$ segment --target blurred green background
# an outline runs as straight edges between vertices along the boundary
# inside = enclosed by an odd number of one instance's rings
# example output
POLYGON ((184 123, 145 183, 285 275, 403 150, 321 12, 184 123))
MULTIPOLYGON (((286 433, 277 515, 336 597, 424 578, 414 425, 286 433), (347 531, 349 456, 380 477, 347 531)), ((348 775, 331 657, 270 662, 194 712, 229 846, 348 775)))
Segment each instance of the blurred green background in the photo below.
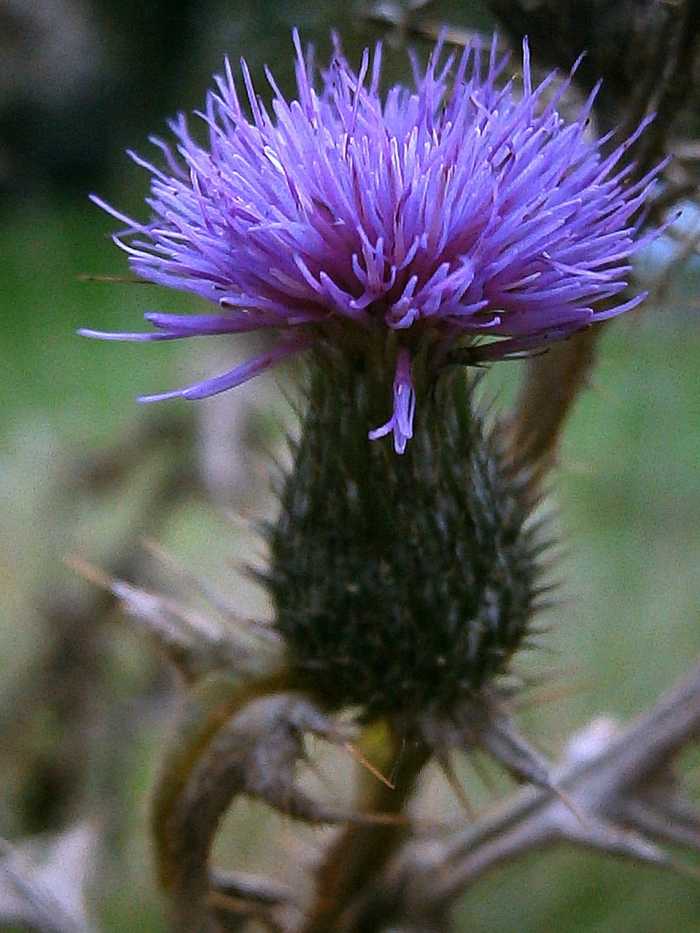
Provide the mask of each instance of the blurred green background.
MULTIPOLYGON (((194 308, 192 300, 147 286, 83 281, 80 276, 124 275, 127 260, 108 240, 115 224, 86 200, 92 189, 137 215, 146 189, 146 176, 122 155, 126 145, 146 153, 148 132, 161 132, 166 115, 198 106, 225 53, 245 56, 259 79, 266 61, 287 87, 291 76, 290 29, 294 25, 325 54, 331 26, 340 29, 350 55, 379 34, 349 5, 276 0, 147 2, 0 0, 0 365, 2 370, 0 564, 0 835, 14 841, 88 820, 100 839, 99 858, 88 867, 90 908, 104 931, 165 929, 152 878, 146 834, 149 790, 176 706, 174 683, 158 658, 64 561, 71 554, 171 590, 178 585, 141 547, 142 537, 151 536, 218 586, 243 613, 265 612, 264 600, 236 567, 257 557, 255 537, 231 511, 257 518, 270 510, 267 450, 275 448, 288 413, 278 374, 192 409, 183 402, 158 415, 135 406, 133 396, 175 387, 197 370, 213 371, 209 348, 166 344, 150 346, 99 345, 74 336, 76 327, 137 330, 144 310, 194 308), (161 431, 163 443, 146 440, 161 431)), ((643 708, 689 666, 700 650, 700 482, 700 325, 700 266, 696 259, 674 276, 661 299, 606 330, 592 388, 581 400, 568 427, 556 489, 562 534, 568 553, 561 566, 566 602, 554 613, 553 655, 540 663, 564 674, 553 680, 553 700, 527 711, 528 727, 546 749, 557 750, 566 734, 601 712, 627 718, 643 708)), ((463 899, 455 930, 589 933, 661 933, 699 929, 699 882, 563 849, 533 856, 488 878, 463 899)), ((284 874, 284 855, 321 838, 280 820, 269 825, 253 805, 239 807, 221 847, 247 866, 271 865, 284 874), (245 864, 233 832, 246 828, 245 864)), ((434 17, 458 25, 492 28, 478 2, 435 4, 434 17)), ((454 819, 455 805, 444 790, 427 788, 424 803, 430 819, 454 819)), ((663 241, 645 252, 639 275, 653 280, 670 257, 663 241)), ((504 383, 504 406, 521 372, 513 362, 490 374, 490 385, 504 383)), ((484 806, 495 796, 467 769, 471 795, 484 806)), ((404 51, 390 48, 388 70, 393 79, 405 73, 404 51)), ((700 788, 698 755, 684 763, 700 788)), ((691 209, 683 222, 700 224, 691 209)))

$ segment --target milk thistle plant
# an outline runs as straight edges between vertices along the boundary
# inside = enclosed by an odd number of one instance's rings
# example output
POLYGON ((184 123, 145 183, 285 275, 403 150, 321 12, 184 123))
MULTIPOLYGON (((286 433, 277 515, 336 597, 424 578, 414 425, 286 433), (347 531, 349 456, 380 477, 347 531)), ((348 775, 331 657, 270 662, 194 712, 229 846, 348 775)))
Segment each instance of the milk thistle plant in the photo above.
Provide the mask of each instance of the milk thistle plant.
POLYGON ((224 889, 207 865, 216 823, 235 792, 257 795, 295 816, 318 822, 349 821, 352 825, 318 877, 331 886, 304 922, 303 930, 379 929, 391 911, 353 928, 348 907, 381 868, 405 830, 399 825, 372 826, 380 811, 398 814, 430 756, 444 763, 451 746, 482 746, 518 776, 552 789, 553 782, 538 756, 514 730, 507 713, 513 655, 532 636, 543 590, 540 556, 548 543, 531 517, 535 499, 526 463, 505 454, 504 429, 475 402, 473 366, 537 351, 638 305, 645 294, 629 294, 630 259, 639 247, 638 218, 660 168, 633 182, 623 156, 648 122, 606 155, 587 129, 597 87, 570 123, 557 110, 570 81, 552 75, 533 85, 527 42, 523 47, 523 86, 503 80, 508 58, 472 45, 455 57, 438 42, 424 70, 414 61, 414 86, 380 91, 381 48, 365 53, 355 73, 336 44, 330 65, 319 74, 295 33, 297 95, 288 102, 268 71, 273 102, 265 107, 243 61, 239 81, 227 63, 200 116, 208 139, 196 142, 183 115, 169 125, 175 141, 152 140, 162 153, 158 166, 131 154, 151 175, 150 218, 142 223, 93 198, 127 227, 114 238, 141 279, 194 293, 217 306, 212 314, 147 313, 151 333, 81 332, 105 340, 153 341, 265 331, 272 339, 267 351, 218 376, 141 400, 202 399, 236 387, 287 357, 305 354, 302 428, 280 496, 279 517, 266 528, 270 562, 260 577, 272 597, 274 620, 254 663, 226 661, 234 678, 208 719, 200 700, 196 742, 181 737, 161 782, 154 824, 161 881, 173 898, 174 922, 183 930, 219 928, 209 895, 224 889), (380 764, 393 773, 393 792, 378 782, 360 796, 356 813, 331 812, 307 798, 292 780, 304 730, 347 744, 347 711, 363 736, 384 729, 380 764))

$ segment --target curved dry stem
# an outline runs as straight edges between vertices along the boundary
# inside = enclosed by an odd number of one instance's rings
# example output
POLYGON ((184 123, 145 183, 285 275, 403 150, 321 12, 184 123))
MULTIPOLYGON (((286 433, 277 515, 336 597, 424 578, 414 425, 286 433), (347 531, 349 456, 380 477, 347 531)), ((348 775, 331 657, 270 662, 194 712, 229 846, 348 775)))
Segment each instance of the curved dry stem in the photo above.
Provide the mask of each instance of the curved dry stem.
POLYGON ((565 342, 551 347, 547 353, 528 360, 526 372, 513 413, 509 421, 509 444, 511 458, 516 465, 529 465, 531 488, 537 489, 556 459, 557 444, 569 414, 580 393, 589 385, 590 376, 596 362, 596 348, 601 325, 575 335, 565 342))
MULTIPOLYGON (((234 677, 213 679, 204 683, 187 697, 187 707, 158 779, 154 801, 152 819, 159 882, 171 901, 174 928, 189 933, 216 929, 207 902, 210 886, 210 853, 220 820, 236 795, 246 790, 248 758, 255 753, 259 729, 263 735, 261 720, 244 716, 260 697, 284 686, 280 675, 271 680, 246 682, 234 677)), ((270 715, 279 710, 269 709, 261 712, 270 715)))
POLYGON ((290 688, 284 668, 264 678, 249 680, 219 675, 201 683, 189 693, 187 709, 161 775, 153 815, 153 825, 160 883, 171 901, 173 928, 182 933, 215 933, 230 928, 232 918, 252 917, 274 928, 278 924, 274 915, 280 906, 300 911, 297 903, 280 904, 280 885, 263 878, 250 885, 242 875, 223 876, 210 867, 211 852, 221 819, 240 794, 260 799, 281 814, 313 824, 370 824, 384 831, 395 826, 372 814, 356 813, 315 801, 296 782, 296 766, 304 756, 304 735, 309 733, 336 744, 346 744, 352 732, 323 714, 310 699, 290 688))

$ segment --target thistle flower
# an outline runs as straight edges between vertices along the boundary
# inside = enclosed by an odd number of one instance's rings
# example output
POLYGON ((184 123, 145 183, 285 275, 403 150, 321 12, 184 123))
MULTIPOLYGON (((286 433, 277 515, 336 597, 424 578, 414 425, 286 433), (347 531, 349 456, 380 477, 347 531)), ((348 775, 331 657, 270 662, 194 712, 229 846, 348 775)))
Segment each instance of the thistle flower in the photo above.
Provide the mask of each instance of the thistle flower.
POLYGON ((246 61, 240 62, 249 113, 241 102, 229 63, 207 98, 202 118, 208 130, 208 146, 194 141, 183 114, 170 123, 176 146, 152 137, 165 159, 162 169, 131 153, 132 158, 151 173, 150 220, 142 224, 93 199, 128 227, 113 239, 128 253, 132 270, 143 279, 196 294, 219 305, 217 313, 193 315, 147 312, 154 333, 107 333, 83 329, 83 334, 104 339, 144 341, 271 330, 279 338, 267 352, 208 380, 140 400, 201 399, 237 386, 286 357, 318 344, 343 346, 357 353, 379 341, 387 350, 387 406, 393 373, 393 412, 385 424, 370 431, 372 439, 392 432, 396 451, 403 452, 413 430, 416 390, 413 363, 420 352, 430 380, 446 363, 492 361, 535 349, 637 306, 645 296, 622 297, 636 244, 634 217, 646 199, 659 168, 634 184, 625 184, 632 167, 616 168, 623 154, 648 123, 606 157, 585 131, 597 88, 591 94, 574 122, 567 124, 556 109, 569 81, 552 91, 554 73, 534 88, 527 45, 523 44, 523 93, 497 83, 508 59, 497 57, 495 40, 483 74, 479 49, 472 46, 443 62, 439 42, 423 74, 414 60, 414 89, 394 86, 385 97, 380 94, 381 48, 364 53, 358 74, 349 67, 338 46, 317 92, 311 53, 305 57, 295 32, 297 99, 288 103, 267 71, 274 98, 269 111, 255 93, 246 61))

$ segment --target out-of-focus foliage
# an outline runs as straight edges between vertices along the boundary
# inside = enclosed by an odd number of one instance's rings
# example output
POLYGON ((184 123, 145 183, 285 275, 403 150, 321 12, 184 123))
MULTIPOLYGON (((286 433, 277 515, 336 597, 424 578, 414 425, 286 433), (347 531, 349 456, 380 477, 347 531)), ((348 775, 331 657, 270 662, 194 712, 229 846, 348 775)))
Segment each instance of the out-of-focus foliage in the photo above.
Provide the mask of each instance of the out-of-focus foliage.
MULTIPOLYGON (((277 445, 280 425, 256 406, 262 393, 284 423, 288 408, 272 379, 207 403, 193 434, 184 402, 172 417, 184 416, 161 444, 127 446, 153 416, 132 404, 133 395, 179 384, 198 359, 170 343, 156 348, 96 346, 73 336, 77 325, 135 328, 144 309, 187 310, 191 300, 146 286, 82 282, 80 274, 123 274, 127 264, 105 236, 113 224, 86 201, 93 187, 138 211, 146 181, 119 152, 125 144, 144 150, 144 136, 177 108, 197 107, 224 53, 246 56, 257 78, 268 61, 285 86, 291 77, 290 29, 295 24, 326 53, 330 26, 341 29, 349 54, 376 36, 351 7, 280 0, 194 3, 64 0, 33 4, 4 0, 0 7, 0 186, 8 195, 0 209, 0 340, 3 509, 0 524, 0 835, 15 840, 91 818, 100 830, 103 851, 88 889, 92 912, 104 931, 164 930, 149 864, 147 804, 150 786, 172 714, 172 686, 159 661, 62 561, 74 552, 100 566, 118 557, 140 580, 163 579, 162 569, 138 547, 139 538, 151 534, 213 581, 243 614, 265 613, 263 596, 231 566, 255 559, 256 537, 212 504, 229 474, 240 484, 228 498, 257 518, 269 510, 265 448, 277 445), (115 446, 134 466, 109 465, 71 485, 98 451, 115 446), (168 471, 191 471, 202 466, 206 482, 168 493, 168 471), (234 455, 225 429, 230 418, 239 422, 234 455)), ((603 711, 630 717, 681 673, 700 648, 700 536, 698 361, 700 357, 700 265, 696 256, 656 303, 606 331, 592 389, 583 396, 567 429, 559 475, 561 525, 570 553, 561 568, 569 601, 555 613, 554 656, 539 664, 565 673, 526 714, 531 733, 553 750, 567 731, 603 711)), ((483 882, 464 900, 456 929, 615 933, 696 930, 700 898, 698 883, 576 852, 535 856, 483 882)), ((246 828, 244 850, 225 832, 221 856, 235 852, 236 867, 265 868, 284 876, 286 862, 319 839, 251 805, 233 813, 230 827, 246 828)), ((491 28, 479 4, 444 3, 435 7, 435 17, 458 24, 491 28)), ((446 789, 435 781, 424 790, 430 819, 449 821, 459 811, 446 789)), ((465 768, 470 796, 482 807, 497 797, 465 768)), ((645 253, 643 275, 653 276, 668 258, 663 243, 645 253)), ((390 79, 406 73, 403 50, 388 50, 390 79)), ((330 777, 341 794, 349 764, 339 758, 330 777)), ((501 377, 506 399, 521 365, 513 362, 501 377)), ((690 209, 682 222, 700 223, 690 209)))

